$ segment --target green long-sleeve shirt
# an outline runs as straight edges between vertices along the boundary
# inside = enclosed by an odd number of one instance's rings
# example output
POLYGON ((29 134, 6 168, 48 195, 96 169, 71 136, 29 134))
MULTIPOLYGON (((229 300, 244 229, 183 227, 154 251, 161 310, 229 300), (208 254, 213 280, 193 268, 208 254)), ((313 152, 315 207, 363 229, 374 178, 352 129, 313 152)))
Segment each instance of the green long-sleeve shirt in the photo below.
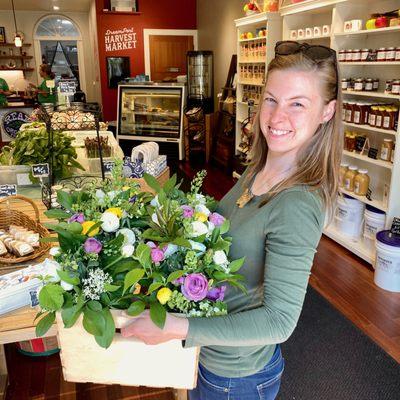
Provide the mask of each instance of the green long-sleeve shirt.
POLYGON ((233 239, 230 254, 231 259, 246 257, 245 263, 239 272, 246 277, 247 295, 233 288, 227 288, 225 299, 227 301, 229 314, 225 316, 209 318, 190 318, 188 335, 184 347, 201 346, 200 361, 207 369, 216 374, 227 377, 241 377, 254 374, 270 361, 277 344, 287 340, 295 328, 302 308, 314 255, 322 233, 324 214, 321 200, 317 193, 309 191, 306 186, 299 186, 283 191, 262 207, 258 208, 262 197, 256 197, 242 208, 238 208, 235 201, 243 194, 242 178, 220 202, 219 211, 232 222, 229 234, 233 239))

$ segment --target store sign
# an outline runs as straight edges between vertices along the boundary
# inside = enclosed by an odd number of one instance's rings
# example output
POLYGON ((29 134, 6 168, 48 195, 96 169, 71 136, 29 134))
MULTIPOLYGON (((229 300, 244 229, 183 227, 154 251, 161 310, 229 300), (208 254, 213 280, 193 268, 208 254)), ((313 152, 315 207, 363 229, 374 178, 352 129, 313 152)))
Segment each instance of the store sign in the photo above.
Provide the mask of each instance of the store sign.
POLYGON ((4 132, 11 138, 15 139, 20 128, 22 124, 29 122, 29 115, 22 111, 12 111, 7 113, 3 116, 2 123, 4 132))
POLYGON ((38 164, 32 165, 31 170, 32 168, 32 176, 40 178, 41 177, 48 177, 49 175, 49 165, 48 163, 44 163, 42 164, 38 164))
POLYGON ((115 166, 115 162, 111 161, 105 161, 104 163, 103 161, 104 172, 107 173, 112 173, 112 171, 115 166))
POLYGON ((4 185, 0 185, 0 198, 4 197, 13 196, 17 194, 17 185, 13 184, 2 184, 4 185))
POLYGON ((107 30, 105 34, 105 50, 106 52, 127 50, 131 49, 135 49, 137 44, 136 33, 133 28, 129 28, 125 27, 125 28, 118 30, 113 31, 107 30))
POLYGON ((393 220, 390 231, 393 234, 400 235, 400 218, 396 217, 394 217, 393 220))

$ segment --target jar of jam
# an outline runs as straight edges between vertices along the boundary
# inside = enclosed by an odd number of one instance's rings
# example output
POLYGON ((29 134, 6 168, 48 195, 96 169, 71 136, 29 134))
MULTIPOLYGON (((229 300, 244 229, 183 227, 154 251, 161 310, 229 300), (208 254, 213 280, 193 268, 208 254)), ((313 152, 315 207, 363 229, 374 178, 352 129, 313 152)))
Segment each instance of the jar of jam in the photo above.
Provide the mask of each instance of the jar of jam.
POLYGON ((346 173, 344 177, 344 188, 349 191, 352 192, 354 191, 354 181, 355 177, 357 174, 357 166, 352 165, 348 167, 348 171, 346 173))
POLYGON ((356 142, 356 134, 348 131, 345 136, 345 149, 350 152, 352 152, 355 150, 356 142))
POLYGON ((342 78, 341 81, 341 86, 342 90, 347 90, 349 86, 350 80, 351 79, 346 78, 342 78))
POLYGON ((393 148, 393 142, 391 139, 387 139, 385 138, 381 146, 380 159, 386 161, 390 161, 391 159, 391 155, 393 148))
POLYGON ((365 196, 367 194, 369 186, 370 179, 368 175, 368 170, 364 169, 360 169, 354 179, 354 193, 361 196, 365 196))
POLYGON ((386 59, 386 48, 384 47, 382 47, 377 50, 377 61, 385 61, 386 59))
POLYGON ((378 91, 379 87, 379 80, 378 78, 374 78, 373 81, 373 91, 378 91))
POLYGON ((370 49, 362 49, 361 52, 361 61, 367 61, 368 56, 370 51, 370 49))
POLYGON ((400 47, 396 47, 395 52, 395 61, 400 61, 400 47))
POLYGON ((339 175, 339 187, 344 187, 344 178, 346 173, 347 173, 349 165, 348 163, 342 163, 340 164, 339 175))
POLYGON ((374 80, 371 78, 367 78, 365 81, 365 85, 364 90, 367 91, 373 91, 373 86, 374 80))
POLYGON ((369 117, 368 120, 368 124, 373 127, 376 126, 376 118, 378 110, 378 107, 376 106, 372 106, 370 109, 369 117))
POLYGON ((357 78, 356 80, 355 78, 354 91, 363 91, 364 89, 364 79, 362 78, 357 78))
POLYGON ((387 49, 386 47, 385 60, 386 61, 394 61, 395 59, 395 47, 388 47, 387 49))
POLYGON ((346 60, 346 51, 344 50, 340 50, 338 54, 338 61, 341 62, 345 62, 346 60))
POLYGON ((354 108, 355 102, 350 102, 350 100, 347 104, 346 112, 345 117, 345 121, 351 123, 353 122, 353 118, 354 108))
POLYGON ((361 50, 359 49, 354 49, 352 52, 352 61, 355 62, 359 62, 361 59, 361 50))
POLYGON ((392 82, 391 93, 394 94, 400 94, 400 80, 393 80, 392 82))
POLYGON ((342 109, 342 121, 345 121, 347 108, 348 107, 348 103, 347 102, 343 102, 342 109))
POLYGON ((352 60, 352 51, 353 53, 352 49, 349 49, 345 50, 345 62, 351 62, 352 60))
POLYGON ((377 107, 376 122, 375 127, 377 128, 381 128, 382 126, 383 119, 383 115, 385 111, 385 107, 379 106, 377 107))
POLYGON ((391 108, 389 107, 384 107, 385 109, 384 114, 383 112, 382 127, 384 129, 391 129, 391 123, 392 115, 391 108))
POLYGON ((361 102, 357 102, 354 104, 353 119, 353 123, 359 125, 363 123, 361 120, 362 108, 362 104, 361 102))
POLYGON ((387 94, 392 92, 392 86, 393 80, 386 80, 385 84, 385 88, 384 93, 386 93, 387 94))

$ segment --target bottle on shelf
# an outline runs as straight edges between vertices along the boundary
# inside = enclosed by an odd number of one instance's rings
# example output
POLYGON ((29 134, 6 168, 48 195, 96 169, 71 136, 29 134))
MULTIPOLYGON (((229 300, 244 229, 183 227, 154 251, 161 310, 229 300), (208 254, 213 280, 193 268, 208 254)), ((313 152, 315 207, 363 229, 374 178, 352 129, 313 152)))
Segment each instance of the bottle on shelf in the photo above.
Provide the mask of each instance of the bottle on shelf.
POLYGON ((358 170, 357 166, 352 165, 348 167, 348 171, 346 173, 344 177, 344 188, 349 191, 352 192, 354 191, 354 181, 355 177, 357 174, 357 170, 358 170))
POLYGON ((366 169, 360 169, 357 174, 354 178, 354 193, 361 196, 365 196, 367 193, 369 188, 370 178, 368 174, 368 170, 366 169))
POLYGON ((386 138, 385 138, 382 143, 381 147, 380 156, 381 160, 386 161, 391 161, 393 146, 393 140, 386 138))
POLYGON ((346 163, 342 162, 340 165, 339 176, 339 187, 343 188, 344 186, 344 178, 348 170, 349 164, 350 163, 346 163))

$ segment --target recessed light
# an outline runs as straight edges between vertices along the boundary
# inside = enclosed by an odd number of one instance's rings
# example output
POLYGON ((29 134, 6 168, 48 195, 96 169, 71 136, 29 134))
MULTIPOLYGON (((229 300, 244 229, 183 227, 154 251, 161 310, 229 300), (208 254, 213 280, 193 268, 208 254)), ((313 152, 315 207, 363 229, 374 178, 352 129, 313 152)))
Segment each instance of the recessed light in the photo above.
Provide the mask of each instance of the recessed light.
POLYGON ((59 6, 53 6, 53 10, 59 10, 60 9, 59 6))

